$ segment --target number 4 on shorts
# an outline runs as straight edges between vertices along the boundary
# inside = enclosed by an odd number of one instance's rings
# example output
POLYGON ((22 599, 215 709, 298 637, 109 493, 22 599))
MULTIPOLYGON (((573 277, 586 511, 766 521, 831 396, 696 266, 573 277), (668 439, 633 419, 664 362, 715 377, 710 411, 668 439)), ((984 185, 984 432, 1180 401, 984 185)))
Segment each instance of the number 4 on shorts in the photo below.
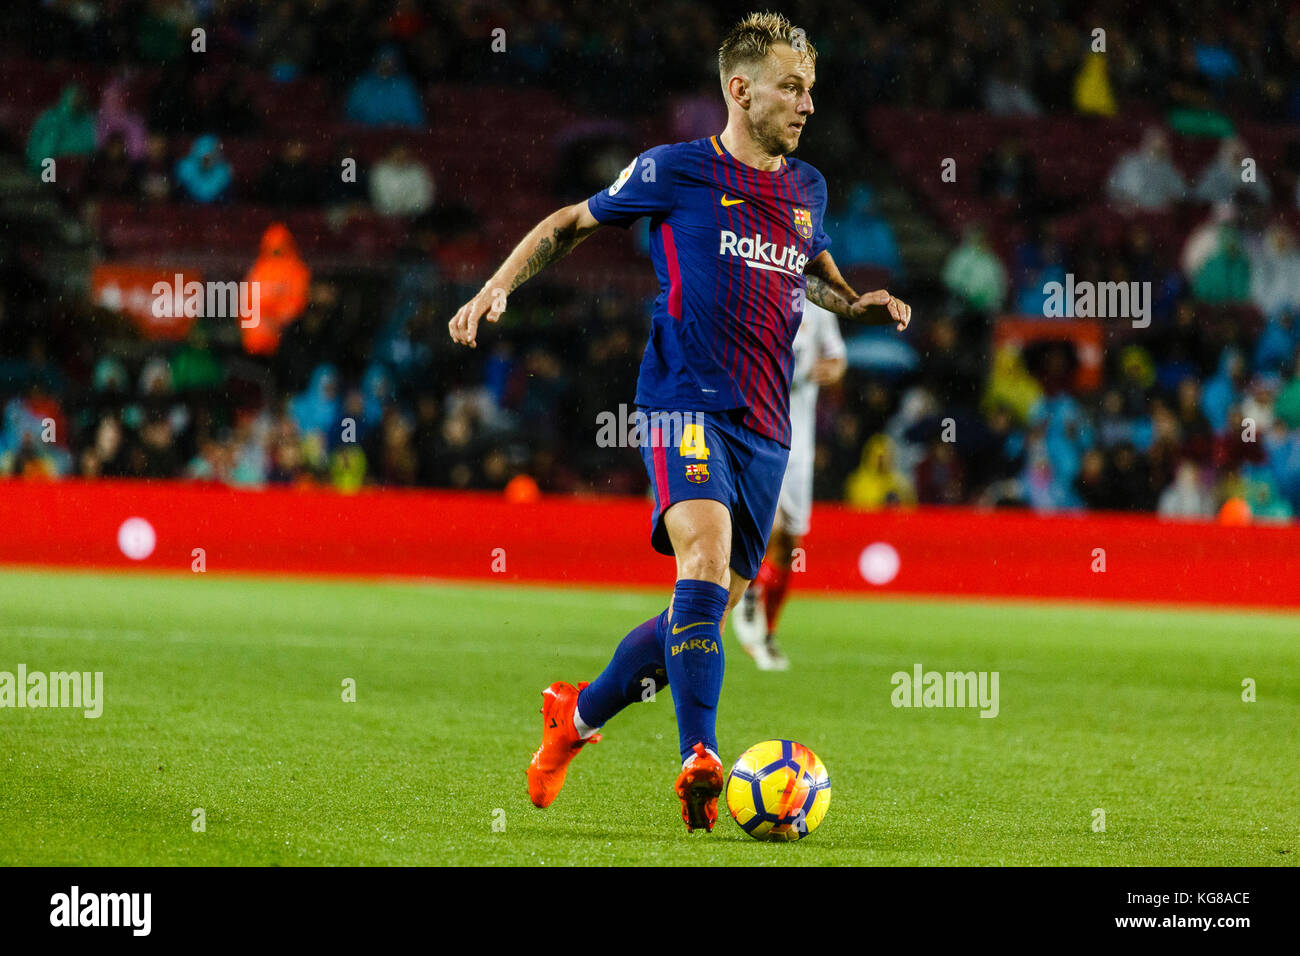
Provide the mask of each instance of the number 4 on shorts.
POLYGON ((708 459, 709 453, 705 439, 704 427, 696 422, 684 425, 683 436, 679 449, 679 455, 684 458, 694 458, 698 460, 708 459))

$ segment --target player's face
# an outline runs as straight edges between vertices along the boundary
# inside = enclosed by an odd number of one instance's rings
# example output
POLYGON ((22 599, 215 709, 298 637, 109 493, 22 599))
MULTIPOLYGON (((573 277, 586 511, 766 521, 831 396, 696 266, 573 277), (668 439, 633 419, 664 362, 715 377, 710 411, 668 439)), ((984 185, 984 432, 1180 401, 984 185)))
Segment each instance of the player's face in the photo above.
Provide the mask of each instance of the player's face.
POLYGON ((771 155, 786 155, 797 149, 804 124, 813 112, 811 91, 815 81, 814 63, 806 53, 794 50, 789 45, 779 44, 771 48, 764 68, 754 80, 752 105, 747 114, 754 140, 771 155))

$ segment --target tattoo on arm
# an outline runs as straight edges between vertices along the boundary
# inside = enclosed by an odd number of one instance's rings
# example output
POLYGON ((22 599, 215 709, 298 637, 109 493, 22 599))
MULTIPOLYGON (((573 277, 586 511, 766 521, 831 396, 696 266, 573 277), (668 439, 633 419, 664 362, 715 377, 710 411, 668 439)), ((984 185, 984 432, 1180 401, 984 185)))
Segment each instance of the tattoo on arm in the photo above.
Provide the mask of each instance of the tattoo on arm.
POLYGON ((813 275, 806 275, 806 283, 805 298, 810 301, 834 313, 842 315, 849 315, 852 303, 847 300, 842 293, 835 289, 822 279, 813 275))
POLYGON ((564 230, 557 226, 553 230, 552 237, 542 237, 526 261, 524 266, 512 281, 509 292, 512 292, 522 284, 552 263, 566 256, 585 237, 579 235, 576 229, 564 230))

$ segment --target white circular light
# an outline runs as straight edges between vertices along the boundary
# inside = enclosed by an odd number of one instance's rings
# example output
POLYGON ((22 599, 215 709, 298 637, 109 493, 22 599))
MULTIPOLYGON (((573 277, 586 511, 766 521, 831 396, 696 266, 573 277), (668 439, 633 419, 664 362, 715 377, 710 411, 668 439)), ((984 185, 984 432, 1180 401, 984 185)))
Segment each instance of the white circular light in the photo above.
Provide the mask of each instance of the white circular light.
POLYGON ((881 586, 889 583, 897 576, 901 562, 900 557, 896 549, 888 543, 878 542, 869 545, 860 554, 858 565, 861 576, 870 584, 881 586))
POLYGON ((156 534, 152 524, 139 516, 126 519, 119 528, 117 537, 118 545, 123 554, 133 560, 139 561, 148 558, 154 551, 156 544, 156 534))

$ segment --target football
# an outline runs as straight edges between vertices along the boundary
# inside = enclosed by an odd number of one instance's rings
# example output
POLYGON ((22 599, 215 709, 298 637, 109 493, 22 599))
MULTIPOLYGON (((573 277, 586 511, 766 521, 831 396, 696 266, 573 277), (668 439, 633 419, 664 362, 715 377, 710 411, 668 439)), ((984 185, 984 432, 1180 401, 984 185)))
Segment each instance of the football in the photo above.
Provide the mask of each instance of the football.
POLYGON ((738 758, 729 775, 725 791, 728 809, 742 830, 758 841, 796 841, 812 833, 825 817, 832 795, 827 769, 811 749, 794 741, 777 739, 761 742, 749 748, 738 758))

